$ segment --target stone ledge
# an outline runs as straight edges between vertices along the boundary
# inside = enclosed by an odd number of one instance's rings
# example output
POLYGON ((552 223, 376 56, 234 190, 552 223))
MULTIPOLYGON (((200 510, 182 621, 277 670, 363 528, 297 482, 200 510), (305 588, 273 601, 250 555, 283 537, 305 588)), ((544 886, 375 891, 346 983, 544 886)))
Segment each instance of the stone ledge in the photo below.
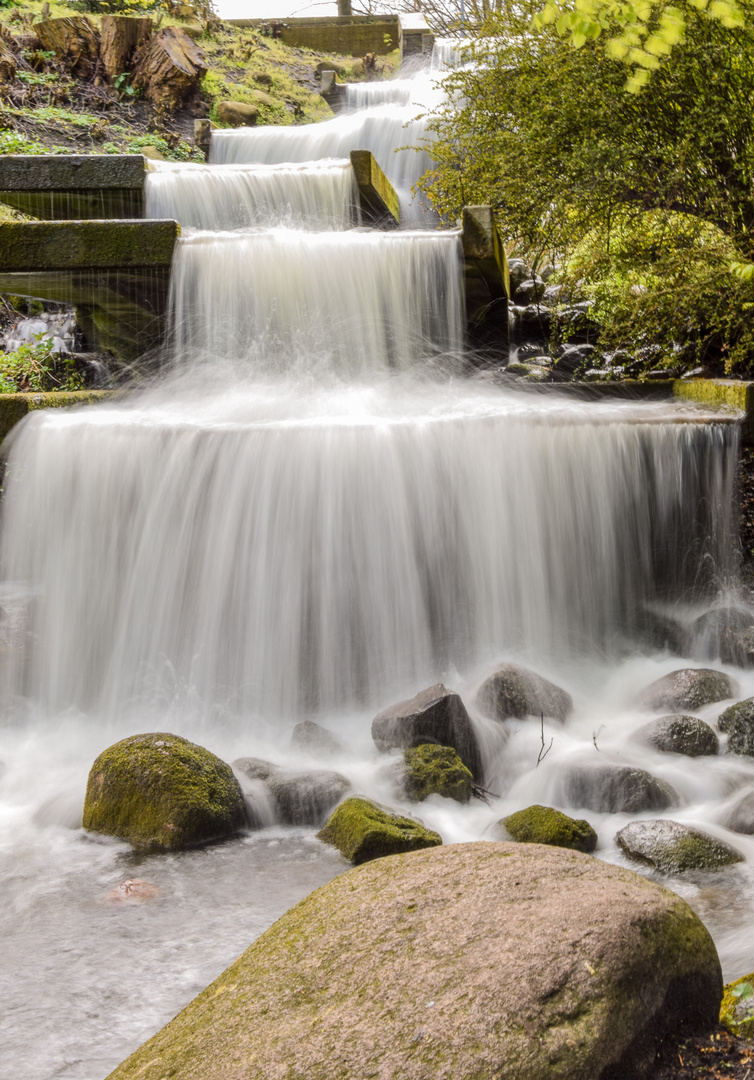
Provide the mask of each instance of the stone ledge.
POLYGON ((386 227, 393 227, 400 223, 400 206, 398 197, 392 185, 372 154, 370 150, 353 150, 350 154, 350 161, 355 174, 362 213, 369 224, 376 224, 386 227))
POLYGON ((181 231, 177 222, 169 220, 136 220, 24 222, 0 224, 0 272, 56 271, 88 269, 104 269, 111 270, 170 266, 176 241, 181 231))
POLYGON ((115 391, 101 390, 84 390, 82 391, 70 391, 0 394, 0 440, 4 439, 16 424, 30 412, 40 409, 66 407, 94 404, 109 399, 115 391))
POLYGON ((711 407, 732 410, 743 414, 741 429, 741 442, 745 445, 754 445, 754 382, 740 380, 718 379, 690 379, 686 380, 674 380, 672 384, 673 396, 680 399, 697 402, 711 407))

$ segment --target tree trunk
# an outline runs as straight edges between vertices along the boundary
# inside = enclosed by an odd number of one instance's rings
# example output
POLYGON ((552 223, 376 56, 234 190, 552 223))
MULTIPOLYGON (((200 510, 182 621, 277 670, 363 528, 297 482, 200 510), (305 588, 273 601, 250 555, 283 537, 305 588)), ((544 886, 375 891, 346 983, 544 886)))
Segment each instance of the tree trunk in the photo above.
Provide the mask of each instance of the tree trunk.
POLYGON ((69 17, 48 19, 35 24, 34 29, 41 42, 44 49, 54 52, 58 56, 66 58, 71 62, 71 72, 81 79, 92 75, 99 55, 99 41, 95 27, 86 16, 69 17))
POLYGON ((100 58, 107 78, 110 83, 120 74, 131 72, 131 64, 135 51, 146 43, 151 36, 152 28, 151 19, 109 15, 102 15, 100 58))
POLYGON ((207 69, 204 53, 181 28, 169 26, 154 36, 141 51, 133 68, 132 86, 143 89, 146 98, 152 102, 172 109, 187 99, 197 88, 201 77, 207 69))

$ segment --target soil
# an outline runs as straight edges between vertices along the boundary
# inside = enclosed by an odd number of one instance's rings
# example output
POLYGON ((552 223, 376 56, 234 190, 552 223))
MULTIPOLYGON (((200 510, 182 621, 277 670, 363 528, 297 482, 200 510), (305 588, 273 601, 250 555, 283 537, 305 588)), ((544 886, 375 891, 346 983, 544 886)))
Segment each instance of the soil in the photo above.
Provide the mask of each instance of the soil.
POLYGON ((686 1037, 681 1041, 670 1040, 662 1046, 658 1052, 655 1070, 651 1074, 650 1080, 735 1080, 754 1080, 754 1045, 730 1034, 723 1027, 717 1027, 706 1035, 686 1037))

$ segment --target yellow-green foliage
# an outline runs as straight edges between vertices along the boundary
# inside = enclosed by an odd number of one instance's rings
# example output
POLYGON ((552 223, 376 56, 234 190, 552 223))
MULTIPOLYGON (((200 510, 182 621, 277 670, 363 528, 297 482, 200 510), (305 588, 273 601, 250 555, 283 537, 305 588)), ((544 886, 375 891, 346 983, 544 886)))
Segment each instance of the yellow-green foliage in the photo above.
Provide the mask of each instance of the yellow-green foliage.
POLYGON ((392 814, 383 810, 365 798, 355 796, 346 800, 337 807, 324 827, 318 834, 320 840, 337 848, 347 859, 357 864, 385 856, 413 851, 442 844, 441 837, 413 819, 392 814))
POLYGON ((754 1038, 754 973, 744 976, 725 986, 720 1011, 720 1022, 733 1034, 741 1038, 748 1039, 754 1038))

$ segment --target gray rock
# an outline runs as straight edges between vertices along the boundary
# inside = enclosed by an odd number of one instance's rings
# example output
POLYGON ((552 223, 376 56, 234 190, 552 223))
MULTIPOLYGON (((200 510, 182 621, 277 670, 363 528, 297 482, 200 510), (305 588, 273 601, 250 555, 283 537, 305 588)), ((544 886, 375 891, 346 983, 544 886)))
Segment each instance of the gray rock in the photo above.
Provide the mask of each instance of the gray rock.
POLYGON ((726 627, 721 631, 719 645, 721 662, 748 669, 754 667, 754 626, 740 628, 732 627, 726 627))
POLYGON ((339 773, 325 770, 300 772, 281 770, 271 775, 266 782, 274 798, 280 820, 285 824, 302 826, 322 824, 328 815, 350 789, 350 782, 339 773))
POLYGON ((490 717, 501 721, 511 717, 520 718, 527 716, 543 716, 563 722, 573 709, 573 701, 568 693, 538 674, 519 664, 506 663, 499 666, 482 684, 477 693, 476 703, 481 712, 490 717))
POLYGON ((631 823, 616 834, 616 841, 621 849, 628 857, 653 866, 662 873, 680 873, 691 870, 714 870, 743 860, 741 853, 719 840, 695 829, 670 820, 656 819, 631 823))
POLYGON ((521 282, 517 287, 514 294, 514 300, 517 305, 527 306, 535 303, 542 299, 544 295, 546 286, 542 279, 536 275, 521 282))
POLYGON ((511 295, 514 296, 519 286, 526 280, 531 279, 534 275, 533 269, 522 259, 515 258, 508 261, 511 295))
POLYGON ((233 127, 252 126, 256 124, 259 114, 258 106, 236 101, 221 101, 217 107, 217 115, 219 122, 233 127))
POLYGON ((754 791, 749 791, 735 804, 724 821, 724 825, 732 831, 747 835, 754 835, 754 791))
POLYGON ((555 371, 571 374, 581 369, 592 365, 596 353, 595 346, 590 344, 573 344, 561 346, 558 351, 558 355, 553 366, 555 371))
POLYGON ((567 804, 576 808, 587 808, 597 812, 620 813, 637 813, 649 810, 661 810, 678 803, 678 796, 672 787, 644 770, 627 766, 609 765, 579 766, 568 769, 563 776, 563 794, 567 804))
POLYGON ((719 740, 713 729, 699 718, 677 714, 673 714, 651 722, 643 727, 636 733, 636 737, 661 751, 682 754, 693 757, 715 755, 719 752, 719 740))
POLYGON ((669 709, 677 711, 698 709, 708 704, 736 696, 738 692, 738 685, 727 674, 711 669, 680 669, 660 678, 645 688, 641 693, 638 700, 641 707, 653 710, 669 709))
POLYGON ((170 1073, 184 1080, 218 1080, 231 1076, 325 1080, 374 1078, 481 1080, 643 1080, 652 1073, 657 1045, 682 1027, 700 1034, 716 1024, 723 987, 716 947, 701 921, 679 896, 636 874, 574 851, 525 844, 473 843, 438 847, 369 862, 335 878, 286 913, 201 995, 111 1074, 111 1080, 160 1080, 170 1073))
POLYGON ((718 717, 718 728, 724 733, 728 734, 728 752, 744 756, 754 756, 754 698, 750 698, 728 708, 718 717))
POLYGON ((754 619, 751 612, 747 609, 728 606, 711 610, 696 619, 691 628, 691 638, 693 642, 693 655, 703 658, 711 658, 719 655, 723 663, 728 663, 743 667, 751 667, 754 662, 754 619))
POLYGON ((478 781, 482 775, 482 762, 478 742, 465 707, 459 695, 446 689, 442 684, 437 684, 422 691, 413 698, 398 703, 380 713, 373 721, 371 731, 373 739, 378 749, 385 751, 395 748, 405 749, 429 743, 452 747, 457 752, 463 763, 478 781))
POLYGON ((237 759, 232 762, 232 768, 246 777, 251 780, 257 780, 266 781, 273 775, 279 771, 281 767, 265 760, 252 757, 246 757, 237 759))
POLYGON ((333 757, 343 753, 344 747, 332 732, 311 720, 305 720, 295 725, 291 737, 291 746, 296 749, 304 751, 320 757, 333 757))

